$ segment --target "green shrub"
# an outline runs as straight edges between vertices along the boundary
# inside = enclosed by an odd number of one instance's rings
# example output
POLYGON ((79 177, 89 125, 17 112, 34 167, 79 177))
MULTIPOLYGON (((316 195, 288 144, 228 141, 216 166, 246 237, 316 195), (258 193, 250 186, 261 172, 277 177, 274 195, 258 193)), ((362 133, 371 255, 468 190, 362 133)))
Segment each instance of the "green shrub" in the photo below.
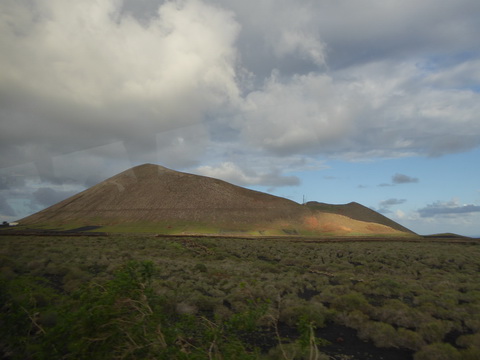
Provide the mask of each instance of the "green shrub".
POLYGON ((466 349, 460 351, 461 357, 462 360, 476 360, 480 359, 480 349, 477 347, 473 347, 473 346, 466 349))
POLYGON ((461 360, 462 356, 460 352, 451 345, 443 343, 433 343, 425 346, 419 351, 414 354, 414 360, 461 360))
POLYGON ((348 312, 358 310, 366 313, 370 310, 371 306, 366 299, 363 294, 356 292, 351 292, 344 295, 339 296, 334 299, 331 304, 332 308, 338 311, 344 312, 348 312))
POLYGON ((475 347, 479 349, 480 349, 480 333, 475 333, 477 334, 471 334, 459 336, 456 341, 456 344, 460 346, 461 347, 475 347))
POLYGON ((384 323, 380 322, 369 321, 358 329, 358 334, 360 338, 365 340, 369 339, 373 341, 376 347, 397 347, 396 336, 397 338, 396 330, 389 324, 384 323))
POLYGON ((235 313, 231 315, 226 324, 229 329, 236 331, 244 332, 253 331, 257 328, 261 318, 266 312, 269 304, 259 299, 256 300, 248 300, 247 303, 246 309, 240 312, 235 313))
POLYGON ((420 324, 417 330, 418 332, 423 338, 427 343, 432 343, 441 342, 444 338, 447 333, 452 329, 452 323, 447 321, 437 320, 432 320, 432 321, 420 324))
POLYGON ((320 353, 322 352, 315 353, 316 357, 311 358, 311 354, 314 350, 307 349, 303 348, 298 342, 290 343, 279 345, 270 349, 265 359, 268 360, 277 360, 281 359, 296 360, 308 360, 312 359, 319 360, 328 360, 331 358, 327 355, 320 353))
POLYGON ((0 276, 1 278, 10 280, 15 278, 17 275, 12 267, 6 266, 4 266, 0 268, 0 276))
POLYGON ((403 328, 399 328, 397 331, 396 342, 399 347, 417 351, 427 344, 426 343, 420 334, 411 330, 403 328))
MULTIPOLYGON (((395 346, 422 351, 428 343, 439 343, 453 330, 466 335, 458 337, 457 346, 465 360, 478 358, 477 339, 472 337, 480 330, 480 246, 467 244, 386 242, 328 243, 309 243, 286 240, 258 241, 235 239, 173 239, 131 235, 105 238, 16 237, 0 239, 1 301, 0 349, 7 351, 12 359, 73 358, 157 358, 161 359, 256 358, 255 341, 273 323, 272 318, 288 323, 294 330, 304 334, 299 319, 318 326, 330 320, 363 331, 364 339, 372 339, 380 346, 395 346), (397 328, 394 345, 377 333, 393 334, 390 325, 397 328), (193 242, 214 250, 213 254, 197 250, 203 247, 188 248, 193 242), (265 316, 251 308, 257 304, 266 305, 265 316), (126 258, 135 260, 125 265, 126 258)), ((297 339, 290 339, 292 349, 301 346, 297 339)), ((309 353, 298 351, 297 355, 309 357, 309 353)), ((267 344, 274 347, 275 339, 267 344)))
POLYGON ((348 313, 344 312, 335 314, 335 320, 339 323, 354 329, 358 329, 365 326, 366 323, 369 322, 369 317, 362 312, 358 310, 354 310, 354 311, 348 313))
POLYGON ((279 344, 268 352, 267 359, 277 360, 278 359, 305 360, 327 360, 331 357, 321 353, 320 348, 331 343, 315 336, 315 332, 316 326, 305 317, 301 317, 298 322, 298 330, 300 334, 299 338, 294 341, 284 342, 279 338, 279 344))
POLYGON ((466 326, 473 331, 478 332, 480 332, 480 314, 476 314, 471 317, 464 320, 466 326))
POLYGON ((396 299, 392 299, 385 302, 383 306, 375 308, 372 312, 374 318, 380 321, 385 322, 390 324, 407 328, 413 328, 418 323, 420 315, 418 311, 410 307, 401 301, 396 299))
POLYGON ((194 267, 193 269, 194 271, 203 272, 207 272, 207 268, 205 264, 201 263, 197 263, 194 267))
POLYGON ((304 318, 318 327, 324 327, 326 322, 331 316, 331 311, 323 305, 319 303, 313 303, 304 301, 296 300, 298 301, 285 302, 282 306, 279 317, 279 320, 291 326, 295 326, 298 322, 300 318, 304 318))
POLYGON ((13 279, 7 280, 4 279, 0 280, 0 309, 2 314, 1 318, 0 335, 0 347, 4 354, 12 353, 12 359, 33 358, 37 358, 38 348, 42 346, 42 341, 49 327, 55 326, 56 322, 56 315, 54 310, 58 302, 59 297, 44 279, 27 276, 18 276, 13 279))

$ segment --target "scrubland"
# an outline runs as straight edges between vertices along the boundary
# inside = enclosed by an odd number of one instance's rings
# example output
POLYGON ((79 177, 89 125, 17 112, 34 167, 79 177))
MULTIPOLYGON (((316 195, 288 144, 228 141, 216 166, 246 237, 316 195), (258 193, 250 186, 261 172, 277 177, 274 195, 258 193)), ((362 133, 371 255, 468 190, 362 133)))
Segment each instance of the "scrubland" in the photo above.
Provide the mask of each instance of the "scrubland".
POLYGON ((117 235, 92 237, 0 236, 0 355, 8 359, 332 359, 480 359, 480 243, 473 242, 417 241, 306 242, 289 239, 182 238, 156 237, 148 235, 117 235))

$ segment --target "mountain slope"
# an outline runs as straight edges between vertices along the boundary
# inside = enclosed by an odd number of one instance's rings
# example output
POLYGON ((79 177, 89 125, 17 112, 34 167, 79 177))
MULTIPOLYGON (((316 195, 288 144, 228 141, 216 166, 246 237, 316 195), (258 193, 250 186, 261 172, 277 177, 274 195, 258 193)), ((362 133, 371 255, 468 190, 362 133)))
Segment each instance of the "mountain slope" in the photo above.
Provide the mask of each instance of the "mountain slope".
POLYGON ((247 232, 251 234, 338 234, 343 235, 356 233, 367 234, 403 234, 407 232, 382 219, 379 223, 368 222, 358 216, 351 217, 324 211, 313 206, 305 206, 283 198, 239 187, 217 179, 174 171, 157 165, 144 164, 125 171, 106 180, 84 191, 35 214, 20 220, 20 224, 28 226, 35 225, 63 226, 70 224, 80 225, 121 226, 129 225, 152 229, 156 232, 171 233, 218 233, 247 232))
POLYGON ((359 221, 382 224, 403 232, 412 233, 410 230, 397 223, 383 215, 373 210, 355 202, 351 202, 347 204, 329 204, 313 201, 305 203, 310 208, 322 212, 332 213, 345 216, 359 221))

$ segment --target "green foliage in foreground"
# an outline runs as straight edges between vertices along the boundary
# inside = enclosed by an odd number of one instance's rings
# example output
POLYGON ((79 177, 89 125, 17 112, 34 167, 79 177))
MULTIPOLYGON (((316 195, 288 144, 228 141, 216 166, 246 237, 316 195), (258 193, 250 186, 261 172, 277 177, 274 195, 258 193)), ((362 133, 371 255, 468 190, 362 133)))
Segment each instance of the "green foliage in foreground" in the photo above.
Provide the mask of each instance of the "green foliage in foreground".
POLYGON ((177 315, 163 296, 156 295, 151 285, 151 281, 154 270, 153 263, 130 261, 117 272, 113 279, 103 284, 91 283, 67 297, 58 295, 39 278, 23 276, 12 281, 3 279, 0 284, 2 297, 2 343, 4 355, 17 359, 33 358, 38 359, 67 358, 82 359, 146 359, 150 358, 173 359, 199 359, 215 357, 219 354, 232 359, 247 359, 254 358, 255 351, 248 351, 238 337, 238 330, 249 330, 256 325, 251 322, 265 311, 265 307, 256 307, 237 314, 231 320, 217 323, 206 318, 187 314, 177 315))
POLYGON ((55 237, 0 237, 0 358, 21 359, 325 359, 329 343, 319 337, 318 330, 334 324, 344 325, 356 330, 360 339, 370 341, 378 348, 410 349, 415 360, 434 359, 480 359, 480 246, 474 243, 466 244, 390 242, 315 243, 281 240, 260 241, 240 239, 176 238, 137 236, 67 238, 55 237), (295 336, 287 338, 283 332, 286 327, 295 336))
MULTIPOLYGON (((130 261, 116 272, 113 279, 103 284, 91 283, 67 296, 61 296, 48 286, 43 279, 29 276, 21 276, 13 280, 1 279, 0 287, 2 310, 1 343, 3 355, 13 359, 218 359, 257 359, 261 357, 259 349, 243 339, 244 335, 258 331, 259 319, 267 312, 267 302, 261 300, 247 301, 245 309, 234 314, 227 319, 209 318, 205 315, 178 313, 167 298, 155 293, 151 283, 155 271, 152 261, 130 261)), ((322 343, 314 336, 312 324, 302 319, 300 340, 289 345, 297 355, 314 350, 319 360, 317 343, 322 343)))

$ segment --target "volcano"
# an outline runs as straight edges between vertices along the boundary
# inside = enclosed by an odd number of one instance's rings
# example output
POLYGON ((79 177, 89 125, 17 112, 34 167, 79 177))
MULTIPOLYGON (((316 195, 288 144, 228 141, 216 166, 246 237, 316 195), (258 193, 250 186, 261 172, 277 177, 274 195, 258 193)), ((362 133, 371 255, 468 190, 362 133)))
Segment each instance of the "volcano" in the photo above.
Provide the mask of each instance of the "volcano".
POLYGON ((144 164, 122 172, 84 191, 19 221, 19 225, 51 227, 99 226, 111 230, 133 229, 140 232, 147 231, 169 234, 213 234, 240 233, 254 235, 374 235, 378 234, 413 235, 411 231, 383 216, 357 203, 342 205, 331 205, 314 202, 303 205, 287 199, 233 185, 218 179, 175 171, 158 165, 144 164))

